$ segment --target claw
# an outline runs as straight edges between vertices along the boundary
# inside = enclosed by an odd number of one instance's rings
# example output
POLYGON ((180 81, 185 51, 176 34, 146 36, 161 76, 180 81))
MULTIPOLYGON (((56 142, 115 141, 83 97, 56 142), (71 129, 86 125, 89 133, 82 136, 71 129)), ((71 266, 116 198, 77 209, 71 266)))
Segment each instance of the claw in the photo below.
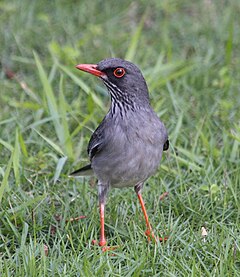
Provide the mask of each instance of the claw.
POLYGON ((150 242, 152 238, 156 243, 158 240, 161 242, 167 241, 168 239, 168 237, 165 237, 161 238, 163 237, 158 237, 156 238, 153 232, 154 231, 152 231, 148 229, 145 231, 145 235, 147 236, 148 242, 150 242))
POLYGON ((168 240, 168 237, 162 237, 164 238, 160 237, 158 238, 160 242, 164 242, 168 240))
POLYGON ((96 245, 98 243, 97 240, 93 239, 95 240, 92 240, 91 244, 94 245, 96 245))
MULTIPOLYGON (((117 249, 118 248, 120 247, 118 246, 109 246, 100 245, 101 243, 100 241, 99 244, 97 240, 92 240, 92 245, 97 245, 102 246, 102 252, 113 251, 117 249)), ((106 245, 106 241, 105 244, 106 245)))
MULTIPOLYGON (((102 252, 113 251, 117 249, 118 248, 120 247, 118 246, 105 246, 102 248, 102 252)), ((114 255, 113 253, 112 255, 114 255)))

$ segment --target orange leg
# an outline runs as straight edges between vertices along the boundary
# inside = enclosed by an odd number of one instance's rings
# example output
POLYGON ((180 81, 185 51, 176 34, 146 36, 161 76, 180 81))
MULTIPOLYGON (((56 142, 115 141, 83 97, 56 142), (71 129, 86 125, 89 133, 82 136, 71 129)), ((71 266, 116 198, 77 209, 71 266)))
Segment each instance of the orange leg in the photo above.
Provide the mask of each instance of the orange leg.
POLYGON ((105 232, 104 225, 104 208, 105 206, 102 202, 100 205, 100 237, 99 246, 105 246, 106 244, 105 232))
POLYGON ((147 236, 148 238, 148 240, 149 242, 152 238, 156 243, 158 239, 160 241, 163 242, 161 241, 165 241, 169 238, 166 237, 162 238, 156 238, 153 231, 149 221, 147 213, 144 202, 142 197, 141 192, 137 192, 137 195, 143 212, 147 227, 147 229, 145 233, 147 236))
POLYGON ((147 227, 147 229, 145 233, 147 235, 149 242, 152 237, 155 241, 155 242, 157 241, 155 237, 154 233, 150 224, 147 213, 144 202, 142 196, 140 192, 138 192, 137 195, 143 212, 147 227))
MULTIPOLYGON (((109 189, 109 185, 106 184, 104 185, 103 186, 101 182, 99 182, 98 185, 99 202, 100 208, 100 233, 99 246, 101 246, 103 252, 110 250, 113 250, 117 247, 111 247, 106 246, 107 242, 105 236, 104 216, 104 212, 106 200, 107 193, 109 189)), ((91 242, 94 244, 98 243, 97 242, 95 239, 91 242)))
MULTIPOLYGON (((119 247, 117 246, 106 246, 107 242, 105 237, 104 220, 104 213, 105 203, 100 203, 100 239, 98 244, 102 247, 102 251, 104 252, 114 250, 117 248, 119 247)), ((93 243, 94 244, 95 244, 98 242, 94 240, 93 243)))

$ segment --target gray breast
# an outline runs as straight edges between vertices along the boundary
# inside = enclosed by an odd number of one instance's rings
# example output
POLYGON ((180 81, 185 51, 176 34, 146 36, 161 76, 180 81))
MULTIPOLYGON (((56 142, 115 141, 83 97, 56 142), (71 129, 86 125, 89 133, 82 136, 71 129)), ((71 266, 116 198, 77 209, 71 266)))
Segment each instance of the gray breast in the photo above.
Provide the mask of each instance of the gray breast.
POLYGON ((151 111, 148 113, 144 112, 144 113, 139 112, 137 115, 133 113, 123 120, 119 118, 116 119, 112 118, 110 119, 106 118, 106 120, 112 120, 111 124, 106 124, 105 135, 106 144, 102 150, 93 157, 92 162, 92 167, 99 180, 103 183, 109 184, 113 187, 121 187, 134 186, 139 182, 146 180, 149 177, 154 174, 158 167, 162 156, 163 145, 166 139, 167 134, 164 126, 153 112, 151 111))

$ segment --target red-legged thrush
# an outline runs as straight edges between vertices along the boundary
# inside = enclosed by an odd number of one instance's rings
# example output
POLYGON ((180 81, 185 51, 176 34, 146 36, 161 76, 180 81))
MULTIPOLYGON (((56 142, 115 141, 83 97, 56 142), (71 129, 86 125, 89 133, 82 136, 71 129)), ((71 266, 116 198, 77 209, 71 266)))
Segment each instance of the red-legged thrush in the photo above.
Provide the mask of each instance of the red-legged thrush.
POLYGON ((104 209, 108 191, 111 187, 120 188, 133 186, 139 199, 146 222, 147 228, 146 234, 151 238, 156 239, 150 224, 148 218, 141 192, 145 181, 156 172, 161 160, 163 150, 167 150, 169 145, 167 132, 164 125, 157 116, 150 105, 149 98, 148 88, 144 78, 137 66, 130 62, 119 58, 108 58, 96 64, 80 64, 75 67, 78 69, 90 73, 100 78, 106 86, 111 97, 111 105, 109 111, 93 134, 89 142, 88 149, 91 164, 73 172, 69 176, 80 176, 91 175, 92 171, 98 179, 98 190, 100 209, 100 221, 101 225, 99 245, 102 246, 106 245, 106 241, 104 229, 104 209))

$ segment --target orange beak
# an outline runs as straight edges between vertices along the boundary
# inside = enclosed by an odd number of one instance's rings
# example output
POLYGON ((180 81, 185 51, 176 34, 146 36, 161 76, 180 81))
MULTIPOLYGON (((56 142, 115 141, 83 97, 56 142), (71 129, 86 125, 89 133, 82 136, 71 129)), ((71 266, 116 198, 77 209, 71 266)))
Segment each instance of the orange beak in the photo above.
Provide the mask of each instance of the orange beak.
POLYGON ((97 69, 97 65, 95 64, 78 64, 80 65, 76 65, 76 68, 83 71, 87 72, 98 77, 102 77, 107 75, 103 72, 97 69))

